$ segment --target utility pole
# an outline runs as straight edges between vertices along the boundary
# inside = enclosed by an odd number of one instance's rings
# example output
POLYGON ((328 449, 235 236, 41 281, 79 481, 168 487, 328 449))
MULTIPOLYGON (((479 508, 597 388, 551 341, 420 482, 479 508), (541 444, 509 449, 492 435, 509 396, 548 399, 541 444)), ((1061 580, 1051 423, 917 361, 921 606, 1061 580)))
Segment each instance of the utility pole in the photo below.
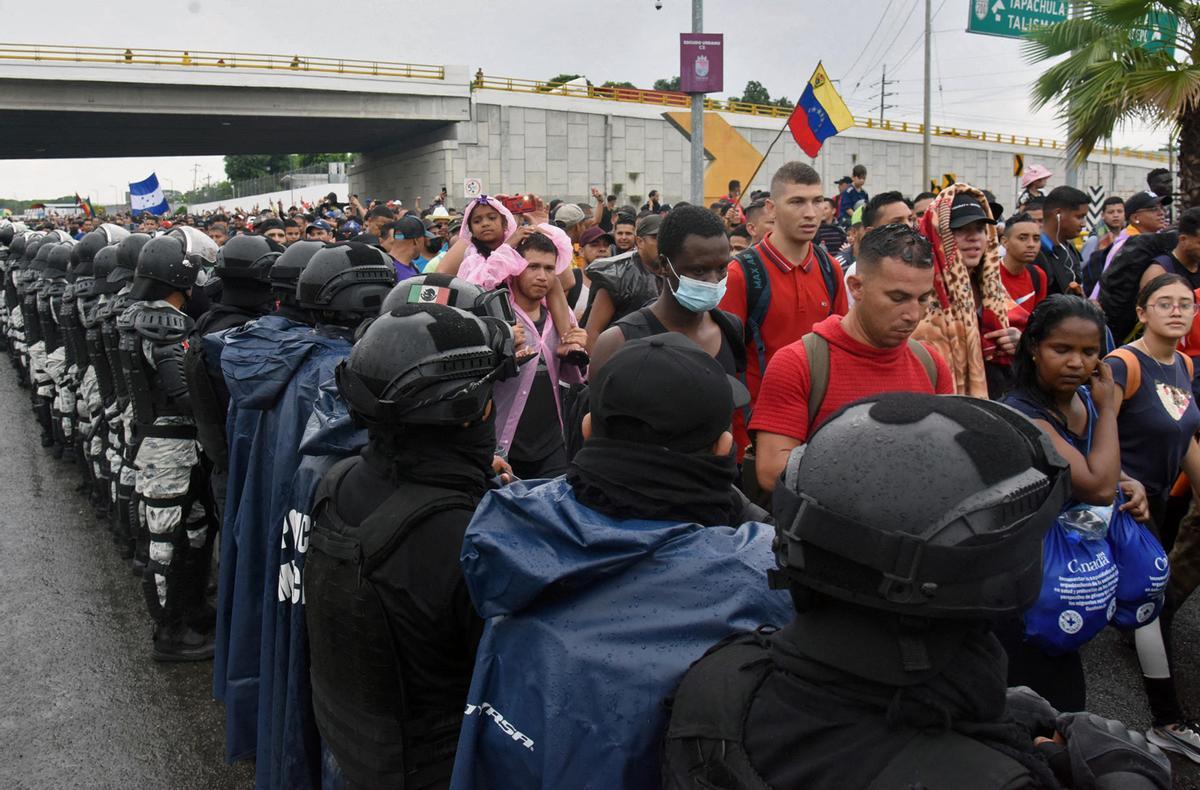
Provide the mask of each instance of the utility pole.
POLYGON ((193 165, 193 192, 197 189, 198 183, 198 172, 201 166, 198 162, 193 165))
POLYGON ((931 54, 932 0, 925 0, 924 60, 924 93, 922 146, 923 156, 921 190, 925 190, 931 181, 932 168, 931 161, 931 54))
POLYGON ((896 94, 887 90, 888 86, 896 84, 897 80, 888 80, 886 76, 886 64, 883 64, 881 80, 879 84, 880 88, 879 107, 879 121, 882 126, 884 119, 884 110, 895 107, 895 105, 891 105, 885 104, 886 98, 896 94))
MULTIPOLYGON (((703 117, 705 96, 702 92, 691 95, 691 201, 693 205, 702 206, 706 205, 704 197, 704 180, 705 170, 703 117)), ((692 33, 698 34, 703 32, 703 0, 692 0, 692 33)))

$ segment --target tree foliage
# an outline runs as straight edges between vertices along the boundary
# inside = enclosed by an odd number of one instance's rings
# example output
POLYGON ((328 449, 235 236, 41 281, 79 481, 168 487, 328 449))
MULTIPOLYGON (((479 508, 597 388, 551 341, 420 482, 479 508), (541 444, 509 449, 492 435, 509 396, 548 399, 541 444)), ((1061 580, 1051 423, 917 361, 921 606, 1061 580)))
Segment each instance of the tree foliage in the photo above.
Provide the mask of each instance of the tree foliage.
POLYGON ((657 91, 680 91, 680 76, 675 76, 665 79, 659 79, 654 82, 653 89, 657 91))
POLYGON ((1032 102, 1035 109, 1053 105, 1068 131, 1068 145, 1074 148, 1077 162, 1083 162, 1100 141, 1111 140, 1114 130, 1129 121, 1142 121, 1165 126, 1179 135, 1181 188, 1189 205, 1200 205, 1200 5, 1190 0, 1079 0, 1071 19, 1028 33, 1024 54, 1035 64, 1062 58, 1042 72, 1033 89, 1032 102), (1177 23, 1174 39, 1146 45, 1159 32, 1163 12, 1174 15, 1177 23))

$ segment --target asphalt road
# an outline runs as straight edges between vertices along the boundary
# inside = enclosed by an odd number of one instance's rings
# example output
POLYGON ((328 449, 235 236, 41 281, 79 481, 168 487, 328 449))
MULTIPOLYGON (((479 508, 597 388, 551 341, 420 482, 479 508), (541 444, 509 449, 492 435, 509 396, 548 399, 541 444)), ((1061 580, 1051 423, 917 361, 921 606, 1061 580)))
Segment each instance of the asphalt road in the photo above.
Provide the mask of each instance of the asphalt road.
POLYGON ((226 766, 223 756, 223 707, 211 698, 211 663, 162 665, 149 659, 151 628, 138 581, 118 556, 106 529, 97 524, 84 498, 75 492, 76 470, 41 448, 27 393, 17 387, 5 355, 0 354, 0 787, 20 789, 153 787, 206 790, 253 787, 251 765, 226 766))
MULTIPOLYGON (((106 530, 97 525, 84 499, 74 492, 76 469, 41 449, 27 391, 18 388, 5 356, 0 354, 0 788, 30 789, 78 787, 97 788, 157 787, 205 790, 253 787, 253 769, 248 763, 228 767, 223 760, 223 708, 211 698, 211 663, 160 665, 149 659, 151 629, 141 594, 140 583, 120 560, 106 530)), ((1150 723, 1133 647, 1110 628, 1085 649, 1091 710, 1144 730, 1150 723)), ((1175 624, 1176 675, 1185 709, 1200 715, 1200 605, 1193 598, 1177 616, 1175 624)), ((1175 757, 1176 788, 1200 790, 1200 766, 1175 757)))

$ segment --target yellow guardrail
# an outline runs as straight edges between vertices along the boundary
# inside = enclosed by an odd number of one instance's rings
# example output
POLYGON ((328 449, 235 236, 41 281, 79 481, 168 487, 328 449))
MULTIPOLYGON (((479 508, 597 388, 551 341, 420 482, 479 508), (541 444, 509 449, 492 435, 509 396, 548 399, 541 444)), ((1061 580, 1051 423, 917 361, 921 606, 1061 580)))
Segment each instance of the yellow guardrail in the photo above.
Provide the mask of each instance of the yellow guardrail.
POLYGON ((364 60, 324 58, 296 55, 278 55, 194 50, 104 47, 87 47, 47 46, 0 43, 0 61, 128 65, 143 65, 226 69, 242 69, 265 70, 287 73, 311 73, 394 78, 445 80, 444 66, 364 60))
MULTIPOLYGON (((589 85, 551 83, 545 81, 493 76, 477 71, 473 83, 474 88, 583 98, 677 108, 690 108, 690 96, 682 93, 631 88, 601 87, 589 85)), ((933 136, 990 142, 1065 151, 1066 145, 1062 141, 1034 136, 1016 135, 936 125, 930 130, 933 136)), ((791 108, 729 100, 723 101, 705 98, 705 110, 783 119, 791 115, 791 108)), ((913 122, 880 120, 868 117, 855 117, 855 126, 902 133, 923 134, 924 124, 913 122)), ((1115 155, 1164 162, 1169 160, 1165 154, 1126 148, 1097 147, 1092 153, 1102 155, 1115 155)))

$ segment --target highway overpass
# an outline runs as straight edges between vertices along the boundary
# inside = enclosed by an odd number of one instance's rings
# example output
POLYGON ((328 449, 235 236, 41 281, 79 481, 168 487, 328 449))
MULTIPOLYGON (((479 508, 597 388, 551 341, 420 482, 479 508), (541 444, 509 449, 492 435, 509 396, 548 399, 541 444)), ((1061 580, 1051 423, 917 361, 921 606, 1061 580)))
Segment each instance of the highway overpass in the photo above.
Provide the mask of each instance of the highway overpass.
MULTIPOLYGON (((365 197, 428 198, 447 186, 453 201, 461 201, 463 179, 480 178, 486 192, 529 192, 588 201, 591 186, 618 187, 623 199, 639 202, 654 188, 672 203, 687 193, 690 175, 686 95, 570 84, 564 86, 486 75, 467 66, 439 66, 276 55, 138 49, 45 47, 0 44, 0 156, 11 158, 181 155, 350 151, 360 154, 350 172, 350 189, 365 197)), ((804 157, 787 133, 780 138, 752 183, 744 183, 785 122, 786 109, 710 100, 706 117, 706 196, 721 195, 729 178, 740 178, 748 189, 767 186, 772 172, 785 161, 804 157)), ((1016 194, 1015 156, 1061 173, 1065 151, 1059 141, 946 127, 933 128, 933 173, 990 187, 1007 206, 1016 194)), ((856 119, 856 126, 829 140, 813 163, 829 185, 860 162, 871 170, 867 189, 897 188, 911 195, 921 190, 921 125, 856 119)), ((1125 196, 1144 186, 1147 171, 1165 164, 1165 156, 1125 150, 1102 150, 1091 156, 1080 181, 1125 196)))

